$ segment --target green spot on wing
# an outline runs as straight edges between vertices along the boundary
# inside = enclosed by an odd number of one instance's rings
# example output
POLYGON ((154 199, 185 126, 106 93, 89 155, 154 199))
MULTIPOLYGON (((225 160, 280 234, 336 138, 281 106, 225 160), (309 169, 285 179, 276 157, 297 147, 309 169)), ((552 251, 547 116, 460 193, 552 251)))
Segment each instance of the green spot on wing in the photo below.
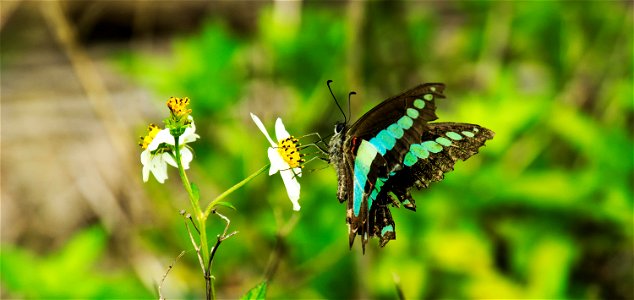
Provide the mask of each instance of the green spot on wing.
POLYGON ((421 159, 425 159, 429 156, 429 152, 420 144, 413 144, 412 146, 411 144, 410 150, 409 152, 414 154, 416 156, 421 159))
POLYGON ((378 195, 378 190, 376 189, 374 189, 371 194, 369 198, 371 202, 372 201, 377 199, 376 198, 378 195))
POLYGON ((378 140, 386 150, 391 150, 394 146, 396 142, 396 139, 385 130, 383 130, 378 133, 376 137, 378 140))
POLYGON ((423 109, 425 107, 425 103, 424 101, 420 99, 415 99, 417 100, 414 100, 413 104, 416 108, 421 109, 423 109))
POLYGON ((433 100, 433 95, 431 94, 425 94, 424 96, 423 94, 423 99, 427 101, 429 101, 433 100))
POLYGON ((442 151, 443 149, 443 147, 441 145, 434 141, 428 141, 421 143, 421 146, 431 153, 438 153, 442 151))
POLYGON ((405 166, 410 167, 414 165, 417 161, 418 160, 416 156, 410 152, 408 152, 405 156, 404 161, 405 162, 403 162, 405 166))
POLYGON ((436 140, 437 143, 446 147, 451 146, 452 142, 448 139, 443 137, 438 137, 436 140))
POLYGON ((376 182, 375 187, 376 189, 380 190, 380 189, 384 184, 387 180, 387 178, 378 178, 376 182))
POLYGON ((402 128, 396 124, 392 124, 387 128, 387 132, 395 138, 399 139, 400 138, 403 136, 404 132, 402 128))
POLYGON ((392 225, 388 225, 384 227, 383 227, 381 231, 381 234, 382 236, 386 234, 385 233, 389 232, 393 232, 394 230, 393 226, 392 225))
POLYGON ((419 115, 419 114, 418 110, 412 108, 408 108, 406 111, 407 116, 408 116, 413 119, 416 119, 419 115))
POLYGON ((475 136, 474 133, 467 131, 462 131, 461 133, 465 136, 469 137, 471 138, 475 136))
POLYGON ((397 122, 398 125, 402 128, 406 130, 410 128, 413 124, 413 121, 410 117, 406 116, 402 116, 397 122))
POLYGON ((462 138, 463 137, 459 134, 455 132, 448 132, 447 131, 446 136, 454 140, 461 140, 462 138))

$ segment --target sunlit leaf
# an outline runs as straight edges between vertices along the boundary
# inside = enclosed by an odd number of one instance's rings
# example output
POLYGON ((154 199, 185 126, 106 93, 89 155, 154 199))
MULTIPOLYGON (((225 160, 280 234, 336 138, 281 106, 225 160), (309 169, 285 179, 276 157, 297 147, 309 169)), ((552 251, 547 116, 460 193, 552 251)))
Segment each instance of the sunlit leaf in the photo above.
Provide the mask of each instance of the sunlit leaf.
POLYGON ((266 281, 263 281, 250 290, 244 295, 240 298, 243 300, 249 300, 266 299, 266 295, 267 283, 266 281))
POLYGON ((216 206, 222 206, 233 209, 233 210, 237 210, 236 209, 230 202, 220 201, 215 203, 216 206))

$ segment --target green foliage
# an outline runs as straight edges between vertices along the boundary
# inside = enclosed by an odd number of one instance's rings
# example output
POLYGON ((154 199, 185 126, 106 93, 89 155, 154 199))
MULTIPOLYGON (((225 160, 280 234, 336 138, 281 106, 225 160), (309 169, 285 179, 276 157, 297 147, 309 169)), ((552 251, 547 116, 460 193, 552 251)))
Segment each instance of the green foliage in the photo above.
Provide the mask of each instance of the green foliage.
POLYGON ((245 300, 266 299, 266 293, 267 283, 268 282, 264 281, 254 287, 245 294, 245 295, 240 299, 245 300))
POLYGON ((134 275, 128 270, 115 270, 103 268, 104 253, 106 249, 106 233, 99 228, 93 227, 79 233, 62 248, 44 256, 39 256, 31 251, 3 245, 0 261, 3 288, 11 292, 16 296, 39 299, 46 298, 81 298, 102 299, 125 298, 149 298, 153 296, 152 292, 145 289, 134 275))
POLYGON ((190 185, 191 187, 192 193, 194 200, 195 201, 199 201, 200 197, 200 191, 198 185, 192 182, 190 185))

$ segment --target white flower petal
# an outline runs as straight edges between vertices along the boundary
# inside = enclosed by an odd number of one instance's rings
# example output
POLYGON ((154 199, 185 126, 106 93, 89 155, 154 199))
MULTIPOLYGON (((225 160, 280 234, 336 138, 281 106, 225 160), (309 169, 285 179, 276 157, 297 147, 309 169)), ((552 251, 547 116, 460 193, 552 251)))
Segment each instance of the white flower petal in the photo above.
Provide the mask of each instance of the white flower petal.
MULTIPOLYGON (((164 153, 160 155, 162 155, 162 159, 168 164, 172 166, 177 168, 178 167, 176 162, 174 158, 171 154, 167 153, 164 153)), ((182 153, 182 150, 181 151, 182 153)))
MULTIPOLYGON (((269 175, 279 172, 285 185, 287 192, 289 198, 293 204, 293 208, 296 212, 300 210, 299 200, 300 194, 300 185, 297 179, 297 177, 301 176, 301 168, 291 168, 289 164, 285 161, 283 156, 277 151, 277 143, 274 142, 269 135, 264 126, 258 117, 251 113, 251 117, 258 127, 268 139, 272 147, 267 148, 267 152, 271 165, 269 171, 269 175)), ((275 125, 276 137, 279 141, 289 138, 290 134, 287 132, 281 119, 278 118, 275 125)))
POLYGON ((189 165, 190 163, 193 159, 193 154, 190 149, 185 147, 186 148, 181 149, 181 161, 184 169, 189 169, 189 165))
POLYGON ((150 155, 150 151, 146 149, 147 150, 142 151, 140 155, 140 158, 142 165, 146 165, 149 161, 150 155))
POLYGON ((149 178, 150 169, 149 162, 149 152, 150 151, 146 150, 141 153, 141 161, 143 166, 142 170, 143 182, 147 182, 149 178))
POLYGON ((151 151, 153 151, 157 149, 160 144, 165 143, 172 145, 174 145, 175 142, 173 136, 172 137, 168 129, 163 129, 157 134, 148 146, 147 149, 151 151))
POLYGON ((167 164, 161 159, 157 157, 156 161, 156 165, 153 167, 152 172, 154 175, 157 181, 162 184, 168 178, 167 171, 167 164))
POLYGON ((266 129, 261 121, 257 116, 252 113, 250 113, 251 115, 251 117, 256 125, 260 130, 266 137, 269 141, 272 147, 273 145, 273 147, 277 146, 277 143, 275 143, 268 133, 266 129))
POLYGON ((271 165, 269 171, 269 175, 272 175, 276 173, 281 170, 285 170, 290 168, 290 167, 284 160, 280 155, 277 149, 269 147, 267 152, 271 165))
POLYGON ((184 145, 184 144, 188 143, 193 142, 199 138, 201 137, 199 135, 195 133, 195 126, 193 122, 192 122, 189 127, 186 128, 184 132, 180 137, 180 144, 184 145))
POLYGON ((297 211, 301 208, 298 201, 300 196, 300 185, 295 175, 291 170, 284 170, 279 172, 286 187, 287 193, 289 198, 293 204, 293 210, 297 211))
POLYGON ((150 160, 148 164, 144 166, 144 173, 145 171, 145 167, 147 167, 152 173, 156 179, 159 183, 163 183, 167 177, 167 166, 161 155, 154 155, 156 156, 151 156, 150 160))
POLYGON ((278 141, 280 141, 286 139, 290 137, 290 135, 286 129, 281 119, 282 118, 277 118, 275 126, 276 137, 278 141))

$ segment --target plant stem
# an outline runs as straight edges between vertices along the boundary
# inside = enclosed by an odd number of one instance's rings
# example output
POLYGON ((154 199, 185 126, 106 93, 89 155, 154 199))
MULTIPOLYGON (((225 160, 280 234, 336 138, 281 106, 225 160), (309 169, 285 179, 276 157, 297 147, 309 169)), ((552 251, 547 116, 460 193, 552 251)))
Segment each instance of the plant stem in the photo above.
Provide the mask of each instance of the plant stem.
POLYGON ((211 270, 207 269, 204 274, 206 286, 206 300, 216 299, 215 298, 215 293, 212 291, 214 290, 213 285, 211 279, 210 271, 211 270))
POLYGON ((212 210, 218 202, 225 198, 230 194, 238 189, 250 181, 255 177, 267 170, 271 166, 268 164, 263 167, 243 180, 233 186, 218 196, 208 204, 203 215, 205 219, 208 217, 212 210))
MULTIPOLYGON (((209 260, 209 253, 206 232, 206 216, 202 212, 198 200, 194 194, 188 178, 182 165, 179 141, 180 143, 180 137, 175 137, 175 158, 183 185, 189 196, 190 202, 194 211, 193 212, 200 234, 200 251, 202 254, 202 261, 205 262, 209 260)), ((204 273, 205 280, 207 285, 211 286, 209 273, 206 269, 204 273)), ((209 288, 206 288, 206 294, 208 300, 211 297, 209 288)))
MULTIPOLYGON (((189 196, 190 201, 196 221, 194 225, 198 224, 198 230, 200 238, 200 247, 198 247, 193 239, 194 247, 198 249, 202 254, 202 261, 207 263, 206 267, 203 263, 203 272, 205 280, 206 300, 215 299, 215 291, 212 280, 211 271, 211 262, 216 251, 222 240, 234 234, 226 235, 227 228, 222 236, 219 236, 216 244, 210 253, 208 249, 208 245, 206 229, 206 221, 209 215, 218 202, 225 198, 230 194, 244 185, 260 174, 267 170, 271 166, 268 164, 222 193, 209 203, 204 212, 200 208, 198 196, 195 195, 186 173, 182 165, 179 141, 179 137, 175 137, 175 158, 183 185, 189 196)), ((228 228, 228 219, 222 216, 227 222, 228 228)), ((201 253, 198 254, 200 258, 201 253)))

